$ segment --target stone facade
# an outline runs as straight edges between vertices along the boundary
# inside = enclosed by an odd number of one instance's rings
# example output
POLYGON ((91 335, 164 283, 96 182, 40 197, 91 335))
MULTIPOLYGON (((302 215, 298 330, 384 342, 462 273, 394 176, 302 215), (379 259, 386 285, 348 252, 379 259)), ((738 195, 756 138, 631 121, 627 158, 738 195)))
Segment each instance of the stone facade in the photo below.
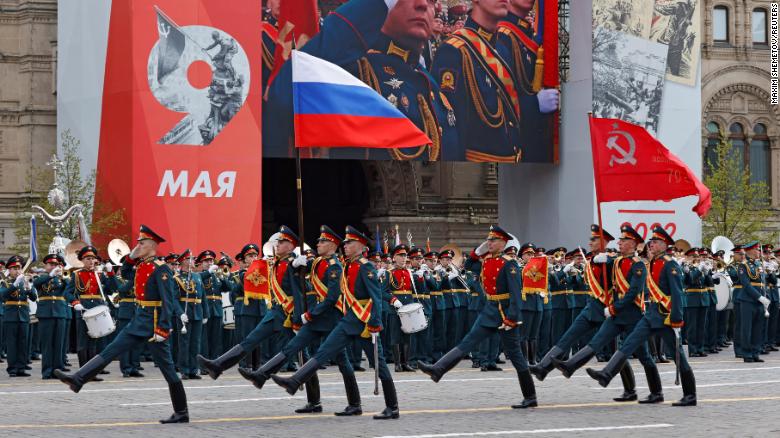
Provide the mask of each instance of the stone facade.
POLYGON ((0 0, 0 258, 10 255, 9 248, 15 244, 14 223, 18 204, 44 188, 31 186, 30 168, 42 167, 56 149, 56 80, 57 0, 0 0))

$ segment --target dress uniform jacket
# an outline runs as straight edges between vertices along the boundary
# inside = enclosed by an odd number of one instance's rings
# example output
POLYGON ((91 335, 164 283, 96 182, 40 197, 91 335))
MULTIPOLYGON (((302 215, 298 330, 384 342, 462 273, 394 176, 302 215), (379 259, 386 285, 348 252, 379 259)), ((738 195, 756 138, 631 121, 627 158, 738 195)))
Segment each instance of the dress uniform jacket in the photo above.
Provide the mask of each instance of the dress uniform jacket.
POLYGON ((502 325, 505 320, 516 322, 520 321, 521 299, 522 292, 518 279, 522 274, 520 267, 515 260, 508 256, 489 257, 484 260, 481 279, 487 302, 479 315, 476 323, 484 327, 496 328, 502 325))
POLYGON ((30 323, 30 318, 28 300, 37 301, 37 294, 35 289, 26 290, 17 288, 9 280, 5 280, 0 283, 0 298, 3 302, 4 311, 3 318, 4 323, 14 322, 25 323, 30 323))
POLYGON ((178 298, 175 292, 173 273, 168 265, 161 261, 151 258, 143 260, 132 260, 128 258, 122 265, 121 274, 125 280, 134 282, 137 301, 134 317, 130 323, 124 330, 131 335, 150 338, 154 333, 167 338, 173 326, 173 318, 176 314, 178 298))
POLYGON ((655 283, 664 294, 663 298, 670 300, 670 307, 666 307, 655 299, 654 295, 650 292, 651 303, 646 310, 645 314, 645 318, 649 320, 651 328, 656 329, 667 327, 681 327, 684 323, 682 299, 683 291, 683 272, 678 263, 668 255, 664 255, 650 260, 649 273, 655 283))
POLYGON ((33 280, 33 285, 38 295, 36 316, 39 318, 50 318, 65 319, 69 310, 68 303, 74 300, 73 295, 66 295, 65 290, 65 282, 58 276, 51 276, 47 273, 43 273, 33 280))
POLYGON ((324 286, 326 294, 323 298, 319 294, 315 295, 314 305, 310 305, 307 312, 311 320, 307 325, 311 327, 313 331, 326 332, 330 331, 343 316, 343 313, 338 309, 337 304, 342 300, 341 293, 341 282, 343 270, 343 266, 340 261, 338 255, 335 254, 328 258, 319 257, 314 259, 310 264, 311 276, 316 275, 320 283, 324 286))

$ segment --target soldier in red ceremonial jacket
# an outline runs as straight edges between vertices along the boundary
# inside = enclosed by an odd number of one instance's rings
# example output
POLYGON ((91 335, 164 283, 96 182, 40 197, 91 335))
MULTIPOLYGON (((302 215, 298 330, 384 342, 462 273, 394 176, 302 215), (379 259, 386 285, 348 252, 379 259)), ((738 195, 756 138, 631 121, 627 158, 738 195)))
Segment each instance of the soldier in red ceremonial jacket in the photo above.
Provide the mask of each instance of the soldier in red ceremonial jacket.
POLYGON ((520 335, 519 331, 521 291, 520 277, 522 272, 515 259, 502 253, 512 236, 497 226, 491 226, 488 238, 471 256, 474 258, 486 255, 482 268, 482 283, 487 301, 470 331, 459 344, 433 365, 420 363, 419 368, 437 382, 463 358, 467 352, 473 351, 481 342, 497 332, 499 332, 505 355, 516 369, 524 399, 521 403, 511 407, 522 408, 536 407, 537 403, 534 383, 529 370, 528 363, 520 348, 520 335))
POLYGON ((159 421, 163 423, 188 423, 189 419, 186 394, 180 378, 175 369, 168 340, 173 324, 177 297, 174 292, 173 273, 168 265, 156 258, 157 244, 166 241, 145 225, 141 225, 137 245, 126 259, 121 269, 121 274, 127 281, 134 281, 137 301, 134 317, 107 347, 73 374, 66 374, 58 369, 53 372, 55 376, 77 393, 81 390, 82 386, 93 379, 104 367, 121 354, 148 342, 154 360, 168 384, 174 412, 170 418, 159 421))

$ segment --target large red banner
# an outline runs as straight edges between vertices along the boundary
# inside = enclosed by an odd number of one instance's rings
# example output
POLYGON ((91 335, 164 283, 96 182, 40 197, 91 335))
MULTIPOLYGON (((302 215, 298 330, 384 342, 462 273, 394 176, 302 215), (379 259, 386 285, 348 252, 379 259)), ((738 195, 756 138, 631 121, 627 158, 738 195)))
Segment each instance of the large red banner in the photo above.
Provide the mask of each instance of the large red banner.
POLYGON ((97 174, 96 213, 114 209, 125 209, 126 224, 95 238, 99 244, 115 235, 132 235, 142 222, 169 240, 161 251, 180 251, 186 247, 236 250, 249 241, 259 241, 261 233, 261 95, 261 2, 227 2, 218 0, 114 0, 111 8, 97 174))

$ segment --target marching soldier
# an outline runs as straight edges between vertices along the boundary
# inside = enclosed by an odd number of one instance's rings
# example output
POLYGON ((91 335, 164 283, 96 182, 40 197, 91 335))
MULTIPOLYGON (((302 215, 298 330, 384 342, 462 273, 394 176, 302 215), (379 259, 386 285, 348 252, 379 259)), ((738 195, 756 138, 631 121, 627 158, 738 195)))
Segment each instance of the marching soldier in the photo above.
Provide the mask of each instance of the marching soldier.
POLYGON ((741 301, 742 287, 739 276, 739 268, 745 260, 745 252, 741 245, 736 244, 732 250, 732 259, 726 270, 732 281, 733 285, 732 300, 734 317, 733 340, 734 353, 736 358, 744 358, 740 337, 742 321, 741 308, 741 301))
POLYGON ((511 68, 500 54, 497 45, 497 32, 499 23, 508 13, 507 2, 496 0, 481 0, 472 4, 473 8, 463 28, 456 31, 439 46, 432 70, 444 94, 451 104, 456 118, 459 138, 466 154, 454 159, 483 162, 515 163, 521 160, 520 95, 511 68))
POLYGON ((459 292, 464 287, 457 278, 456 268, 452 265, 452 260, 454 256, 454 251, 450 250, 444 250, 439 255, 440 266, 442 266, 440 287, 445 301, 445 338, 447 345, 446 351, 450 350, 459 343, 457 340, 459 335, 462 336, 461 329, 463 324, 460 320, 461 315, 459 311, 461 294, 459 292))
MULTIPOLYGON (((125 327, 129 325, 134 316, 136 305, 136 300, 133 282, 125 279, 120 275, 115 275, 110 278, 114 283, 113 288, 117 293, 115 301, 118 306, 117 315, 117 326, 116 333, 121 332, 125 327)), ((145 377, 140 371, 141 367, 140 362, 141 348, 136 347, 128 350, 120 355, 120 369, 124 378, 132 377, 136 378, 145 377)), ((124 263, 123 257, 122 263, 124 263)))
MULTIPOLYGON (((667 247, 673 245, 675 240, 660 226, 652 229, 652 234, 648 241, 648 252, 651 258, 646 275, 646 286, 651 298, 651 304, 631 333, 611 358, 605 368, 599 371, 590 368, 586 370, 591 377, 599 382, 602 387, 606 387, 614 376, 623 368, 631 354, 638 349, 643 348, 650 335, 655 334, 662 337, 666 345, 675 346, 675 361, 680 373, 684 396, 680 401, 673 403, 673 406, 695 406, 697 402, 696 393, 695 377, 681 346, 680 329, 684 323, 681 301, 683 285, 683 276, 679 264, 666 254, 667 247)), ((657 391, 651 387, 651 398, 663 401, 660 378, 655 383, 657 391)))
MULTIPOLYGON (((375 355, 370 356, 369 361, 375 368, 381 381, 386 407, 381 413, 374 415, 373 419, 399 419, 398 399, 390 371, 385 363, 378 335, 382 329, 379 304, 383 300, 377 272, 373 264, 362 256, 369 243, 370 239, 353 227, 347 226, 343 247, 346 261, 341 280, 343 297, 346 309, 344 315, 313 357, 291 377, 287 378, 271 375, 274 382, 283 387, 290 395, 294 395, 300 386, 314 376, 319 367, 343 352, 347 345, 356 340, 361 343, 363 349, 374 349, 375 355)), ((355 415, 348 412, 355 412, 359 406, 353 406, 344 411, 344 415, 355 415)), ((358 389, 356 385, 352 390, 357 393, 358 389)))
MULTIPOLYGON (((234 285, 235 289, 233 293, 234 307, 237 323, 237 330, 240 325, 239 339, 246 339, 264 318, 267 312, 266 297, 256 292, 246 291, 244 287, 247 270, 257 258, 259 254, 259 247, 254 244, 248 244, 243 248, 241 253, 245 269, 239 270, 239 278, 234 285)), ((258 346, 248 353, 241 363, 242 366, 248 366, 255 370, 260 366, 261 354, 269 354, 261 350, 268 350, 274 338, 267 339, 263 339, 258 346)))
POLYGON ((444 270, 437 264, 438 253, 434 251, 430 251, 424 255, 424 260, 430 274, 426 278, 426 285, 431 297, 432 307, 432 314, 430 327, 431 337, 432 359, 437 360, 447 351, 446 344, 446 305, 441 286, 441 272, 444 270))
MULTIPOLYGON (((4 331, 3 317, 4 313, 4 306, 0 304, 0 363, 3 363, 6 356, 5 342, 4 331)), ((6 267, 4 261, 0 261, 0 281, 5 281, 6 279, 4 274, 6 267)))
POLYGON ((177 285, 178 298, 177 315, 179 315, 180 340, 177 363, 183 380, 192 379, 201 379, 195 357, 199 354, 202 340, 203 323, 209 316, 206 295, 200 274, 193 272, 195 268, 190 251, 188 250, 178 258, 182 271, 173 277, 177 285))
POLYGON ((38 303, 37 316, 39 320, 42 358, 41 367, 42 379, 46 380, 54 378, 52 374, 54 369, 64 369, 63 354, 63 348, 65 344, 65 314, 69 311, 68 302, 72 301, 72 297, 64 297, 65 285, 61 277, 62 267, 65 263, 64 259, 59 254, 48 254, 43 259, 45 272, 33 280, 33 285, 38 294, 38 303))
MULTIPOLYGON (((222 352, 222 282, 220 278, 222 268, 214 263, 216 255, 212 250, 204 250, 198 256, 196 260, 200 268, 200 274, 206 296, 204 300, 208 309, 208 317, 203 320, 203 341, 201 351, 206 357, 218 357, 222 352)), ((201 375, 207 374, 206 370, 201 370, 201 375)))
MULTIPOLYGON (((642 319, 645 308, 644 296, 647 274, 646 265, 636 253, 638 244, 643 243, 642 237, 628 224, 623 224, 618 242, 621 255, 614 260, 602 254, 593 258, 595 262, 604 262, 611 266, 612 275, 611 288, 607 291, 604 313, 605 320, 597 332, 586 346, 580 350, 568 361, 553 360, 556 367, 568 378, 580 367, 584 365, 609 343, 616 342, 618 336, 631 333, 638 322, 642 319)), ((636 348, 636 353, 644 368, 651 394, 639 403, 659 403, 663 401, 658 370, 644 342, 636 348)), ((620 397, 614 398, 615 401, 624 402, 637 400, 635 379, 631 366, 627 363, 614 371, 614 374, 620 373, 623 381, 624 392, 620 397)))
MULTIPOLYGON (((303 325, 294 338, 283 347, 281 351, 256 371, 240 368, 238 372, 260 390, 273 374, 277 373, 288 360, 307 347, 313 348, 314 344, 325 340, 343 316, 344 304, 342 297, 342 285, 343 267, 336 251, 343 241, 331 228, 323 225, 320 230, 317 246, 318 257, 311 261, 307 268, 311 273, 311 280, 315 295, 314 303, 301 317, 303 325)), ((355 375, 344 350, 334 356, 344 380, 348 403, 344 411, 334 413, 338 416, 362 415, 360 395, 355 375)), ((307 405, 295 413, 315 413, 322 412, 319 383, 316 372, 306 381, 307 405)))
MULTIPOLYGON (((572 321, 569 325, 569 330, 589 302, 590 292, 587 285, 584 274, 584 262, 582 250, 578 248, 566 253, 566 259, 570 262, 562 269, 568 276, 567 282, 570 286, 570 301, 572 317, 572 321)), ((583 345, 576 340, 572 347, 575 351, 583 345)), ((561 342, 559 338, 556 342, 561 342)))
MULTIPOLYGON (((559 247, 546 252, 552 271, 549 275, 549 302, 551 309, 549 321, 549 331, 550 335, 548 341, 542 345, 537 353, 540 357, 546 354, 549 349, 554 345, 567 329, 571 321, 571 314, 568 299, 568 287, 566 275, 562 270, 561 264, 567 248, 559 247), (560 261, 555 259, 560 257, 560 261)), ((535 357, 533 362, 536 363, 535 357)))
POLYGON ((8 277, 0 281, 0 298, 3 302, 4 311, 2 323, 4 327, 3 333, 7 355, 7 371, 10 377, 27 377, 31 376, 26 372, 29 355, 29 342, 28 342, 30 318, 28 299, 36 302, 37 296, 30 280, 22 273, 23 258, 19 256, 11 256, 5 265, 8 271, 8 277))
MULTIPOLYGON (((520 328, 520 335, 521 347, 524 356, 528 357, 531 362, 536 363, 536 357, 542 319, 544 305, 549 299, 536 291, 531 291, 524 287, 521 295, 519 304, 522 317, 522 324, 520 328)), ((520 265, 522 267, 533 257, 536 255, 536 246, 529 242, 522 245, 519 251, 519 255, 522 261, 520 265)))
POLYGON ((738 279, 742 289, 739 298, 741 319, 739 337, 744 362, 765 362, 759 356, 763 348, 762 328, 766 322, 765 311, 767 311, 771 303, 764 290, 764 278, 763 269, 759 260, 761 251, 759 242, 755 241, 742 245, 747 259, 738 266, 738 279))
MULTIPOLYGON (((470 297, 468 307, 468 324, 469 330, 474 324, 485 305, 486 301, 485 294, 480 281, 482 267, 481 260, 468 257, 463 264, 466 272, 466 278, 470 291, 470 297)), ((502 369, 497 366, 496 362, 500 340, 499 334, 493 334, 486 340, 482 342, 478 349, 470 352, 472 359, 472 368, 479 368, 483 371, 501 371, 502 369)))
MULTIPOLYGON (((409 253, 409 257, 410 267, 414 274, 413 276, 415 297, 423 307, 423 312, 427 320, 430 321, 432 316, 432 304, 430 292, 428 288, 428 278, 430 275, 424 262, 424 251, 420 248, 413 247, 409 253)), ((418 361, 431 362, 433 358, 432 353, 432 328, 429 324, 425 329, 411 335, 412 339, 411 345, 412 351, 412 356, 410 366, 416 370, 418 361)))
MULTIPOLYGON (((307 264, 306 256, 295 257, 293 250, 299 243, 299 237, 288 226, 281 226, 276 243, 276 256, 273 266, 266 273, 252 271, 263 278, 257 278, 257 283, 269 283, 270 299, 271 307, 260 322, 236 345, 216 359, 210 360, 201 355, 197 357, 200 366, 208 371, 211 378, 216 380, 224 371, 232 367, 258 347, 263 341, 279 335, 283 330, 301 326, 302 295, 300 282, 296 274, 296 268, 307 264)), ((244 284, 246 272, 235 287, 243 291, 245 305, 253 301, 264 302, 262 294, 245 291, 244 284)), ((248 244, 242 251, 244 263, 250 266, 259 255, 257 244, 248 244)))
POLYGON ((393 358, 396 372, 416 371, 408 365, 411 339, 409 334, 405 333, 401 330, 401 322, 396 310, 414 301, 414 286, 411 272, 407 267, 408 247, 404 244, 399 244, 394 247, 391 253, 395 267, 390 271, 389 282, 389 293, 388 302, 394 307, 389 316, 389 324, 390 341, 393 351, 393 358))
POLYGON ((684 265, 683 270, 685 273, 685 290, 686 314, 685 316, 688 347, 690 357, 705 357, 708 355, 704 351, 704 341, 706 322, 707 310, 709 306, 709 291, 705 283, 706 274, 704 265, 701 261, 698 248, 690 248, 685 254, 689 259, 689 263, 684 265))
POLYGON ((121 273, 124 278, 134 282, 137 300, 134 318, 107 347, 73 374, 66 374, 58 370, 53 371, 55 376, 77 393, 81 390, 82 386, 94 378, 98 372, 123 352, 148 342, 155 361, 168 384, 174 412, 168 419, 161 420, 161 423, 185 423, 189 422, 186 394, 181 381, 175 370, 168 341, 176 311, 177 294, 174 292, 173 273, 167 265, 156 258, 157 245, 165 240, 145 225, 141 225, 136 247, 130 253, 123 264, 121 273))
POLYGON ((466 353, 475 349, 477 345, 492 334, 499 332, 505 356, 513 363, 517 373, 524 399, 520 404, 511 406, 515 408, 537 407, 537 403, 534 383, 528 368, 528 364, 520 348, 519 336, 520 314, 519 302, 521 298, 520 282, 521 270, 517 263, 512 257, 503 254, 504 248, 511 238, 509 234, 497 226, 491 226, 487 241, 481 244, 471 257, 485 257, 482 269, 482 284, 486 294, 487 302, 474 325, 460 344, 448 352, 433 365, 422 363, 418 367, 436 383, 449 371, 456 366, 466 353))
MULTIPOLYGON (((98 252, 96 248, 88 245, 79 250, 76 258, 83 263, 84 267, 73 272, 72 277, 66 288, 66 296, 74 296, 75 300, 71 303, 77 312, 77 351, 80 367, 85 365, 89 360, 97 354, 98 340, 90 337, 87 333, 87 327, 82 317, 83 311, 106 304, 101 289, 108 286, 106 276, 96 270, 98 252)), ((101 381, 102 379, 95 377, 94 381, 101 381)), ((101 370, 103 374, 109 372, 101 370)))

